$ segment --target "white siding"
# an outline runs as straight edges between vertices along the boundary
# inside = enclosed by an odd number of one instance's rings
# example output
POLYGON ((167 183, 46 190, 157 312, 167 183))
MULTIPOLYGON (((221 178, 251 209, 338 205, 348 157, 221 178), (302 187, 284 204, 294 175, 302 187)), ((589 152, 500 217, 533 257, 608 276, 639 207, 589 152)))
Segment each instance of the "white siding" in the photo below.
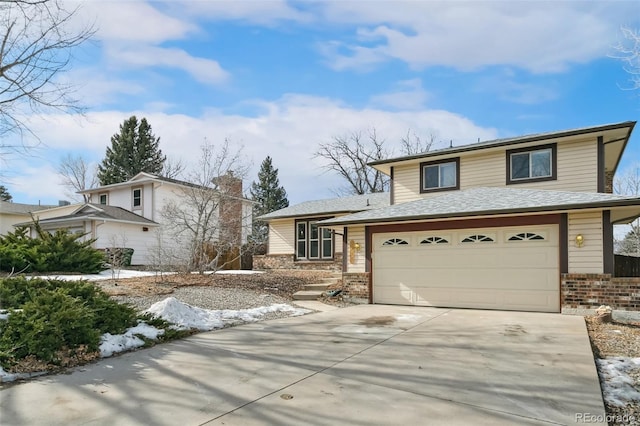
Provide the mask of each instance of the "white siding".
POLYGON ((132 265, 145 265, 149 263, 148 257, 151 248, 157 243, 154 228, 150 228, 147 232, 142 231, 142 226, 138 225, 114 223, 112 222, 107 222, 96 227, 96 235, 98 239, 95 244, 95 248, 104 249, 110 247, 120 247, 133 248, 134 252, 132 260, 132 265))
MULTIPOLYGON (((557 180, 509 185, 514 188, 521 188, 597 192, 597 139, 583 139, 575 141, 561 143, 557 143, 557 180)), ((501 187, 506 186, 506 149, 485 153, 463 153, 460 159, 460 189, 466 189, 476 187, 501 187)), ((413 164, 394 167, 394 203, 398 204, 434 195, 440 195, 444 192, 437 192, 424 194, 420 194, 420 166, 417 162, 413 164)))
POLYGON ((568 218, 568 253, 569 273, 603 273, 603 241, 602 214, 599 212, 569 213, 568 218), (575 238, 580 233, 584 239, 584 243, 582 247, 577 247, 575 243, 575 238))
POLYGON ((295 219, 282 219, 280 220, 274 220, 269 222, 269 233, 268 254, 291 254, 295 253, 295 219))
POLYGON ((347 257, 347 272, 351 273, 354 272, 365 272, 365 230, 364 226, 353 226, 348 228, 348 243, 347 241, 348 250, 345 254, 347 257), (353 263, 352 263, 350 243, 351 241, 360 244, 360 250, 353 253, 353 263))
POLYGON ((30 221, 31 217, 27 214, 18 214, 0 213, 0 235, 4 235, 15 230, 14 224, 26 222, 30 221))
POLYGON ((419 163, 406 166, 400 166, 394 167, 393 192, 393 203, 398 204, 419 199, 422 195, 420 192, 420 176, 419 163))
MULTIPOLYGON (((68 215, 72 213, 83 205, 81 204, 73 204, 67 206, 57 207, 50 209, 34 212, 34 217, 41 219, 46 219, 55 217, 68 215)), ((26 220, 30 220, 30 216, 29 218, 26 220)))

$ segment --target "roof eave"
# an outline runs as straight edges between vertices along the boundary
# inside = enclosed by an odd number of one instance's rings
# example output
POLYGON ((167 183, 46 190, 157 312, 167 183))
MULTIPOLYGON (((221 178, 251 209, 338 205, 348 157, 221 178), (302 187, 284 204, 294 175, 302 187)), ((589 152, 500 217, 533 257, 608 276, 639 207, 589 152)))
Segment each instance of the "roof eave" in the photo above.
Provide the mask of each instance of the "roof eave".
MULTIPOLYGON (((457 147, 435 151, 428 151, 423 153, 383 160, 377 160, 366 164, 388 175, 391 166, 396 163, 411 161, 443 155, 448 155, 506 146, 556 139, 612 130, 628 127, 629 129, 625 143, 625 146, 637 121, 626 121, 624 122, 581 129, 575 130, 569 130, 537 135, 511 138, 504 140, 498 140, 494 143, 491 142, 478 144, 477 143, 464 145, 457 147)), ((622 152, 625 152, 623 147, 622 152)))
POLYGON ((348 221, 337 221, 329 220, 317 222, 321 225, 325 224, 328 226, 356 225, 358 224, 400 222, 426 220, 454 218, 463 218, 477 216, 490 216, 510 214, 533 213, 543 213, 560 212, 570 210, 581 210, 588 209, 624 207, 640 205, 640 199, 635 200, 626 200, 592 203, 584 203, 561 205, 506 209, 452 213, 445 216, 441 215, 417 215, 398 217, 392 217, 368 219, 363 219, 348 221))

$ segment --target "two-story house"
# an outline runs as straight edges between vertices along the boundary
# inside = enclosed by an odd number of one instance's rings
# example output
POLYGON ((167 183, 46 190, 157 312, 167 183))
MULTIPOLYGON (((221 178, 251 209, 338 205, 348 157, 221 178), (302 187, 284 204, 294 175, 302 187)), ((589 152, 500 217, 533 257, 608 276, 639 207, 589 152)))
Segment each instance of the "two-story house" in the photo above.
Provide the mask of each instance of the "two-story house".
MULTIPOLYGON (((188 197, 194 197, 193 190, 211 190, 187 182, 153 175, 142 172, 125 182, 102 186, 85 190, 80 193, 88 196, 88 203, 68 207, 62 215, 56 209, 39 211, 36 215, 43 229, 50 231, 62 228, 78 233, 86 233, 88 238, 96 239, 95 248, 102 249, 117 247, 134 248, 132 265, 156 265, 160 262, 172 263, 180 257, 172 255, 185 250, 188 243, 189 233, 176 230, 174 225, 177 221, 165 213, 167 207, 173 205, 182 206, 189 205, 188 197)), ((216 210, 212 215, 216 223, 213 239, 222 238, 220 234, 224 232, 224 237, 239 245, 246 243, 251 227, 252 202, 243 197, 241 179, 229 175, 217 179, 216 193, 220 194, 219 199, 210 203, 216 210)))
POLYGON ((640 310, 639 282, 613 282, 613 224, 629 222, 640 215, 640 197, 612 195, 612 181, 635 122, 614 124, 488 141, 373 162, 369 165, 391 177, 390 194, 373 194, 353 197, 340 208, 341 199, 304 203, 261 216, 270 224, 268 253, 256 263, 265 267, 332 267, 342 271, 344 295, 371 303, 555 312, 577 308, 594 308, 604 300, 622 309, 640 310))

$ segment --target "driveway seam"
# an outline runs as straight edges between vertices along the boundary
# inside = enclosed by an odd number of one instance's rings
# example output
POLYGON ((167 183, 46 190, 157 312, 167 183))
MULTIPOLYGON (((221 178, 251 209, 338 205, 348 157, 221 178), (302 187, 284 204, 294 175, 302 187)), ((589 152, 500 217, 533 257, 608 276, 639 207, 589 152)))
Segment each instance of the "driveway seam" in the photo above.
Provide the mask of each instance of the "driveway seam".
POLYGON ((219 415, 199 424, 198 426, 203 426, 212 422, 218 419, 241 409, 251 404, 282 391, 303 381, 320 374, 332 368, 377 346, 395 337, 423 324, 439 317, 451 311, 451 309, 447 309, 438 315, 428 318, 412 327, 408 329, 400 331, 388 337, 362 349, 348 356, 341 360, 337 361, 330 365, 286 385, 280 388, 259 397, 251 401, 249 401, 225 413, 219 415))

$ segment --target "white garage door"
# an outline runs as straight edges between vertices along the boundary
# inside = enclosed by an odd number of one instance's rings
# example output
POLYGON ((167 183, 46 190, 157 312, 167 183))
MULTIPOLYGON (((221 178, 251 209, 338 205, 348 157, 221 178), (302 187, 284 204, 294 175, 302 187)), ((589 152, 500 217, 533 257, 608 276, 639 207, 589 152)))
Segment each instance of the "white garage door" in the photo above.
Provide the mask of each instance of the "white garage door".
POLYGON ((559 272, 558 225, 415 232, 383 233, 373 235, 373 303, 492 309, 555 312, 559 312, 559 272))

